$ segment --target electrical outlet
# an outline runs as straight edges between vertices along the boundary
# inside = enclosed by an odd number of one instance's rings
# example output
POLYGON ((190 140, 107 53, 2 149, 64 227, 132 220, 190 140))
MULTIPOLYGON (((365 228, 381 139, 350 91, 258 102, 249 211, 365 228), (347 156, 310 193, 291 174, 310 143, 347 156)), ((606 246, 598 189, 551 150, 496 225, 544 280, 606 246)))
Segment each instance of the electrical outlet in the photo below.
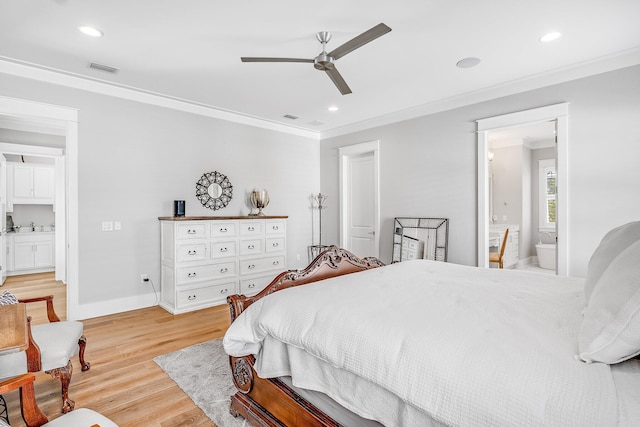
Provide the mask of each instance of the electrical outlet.
POLYGON ((145 283, 149 281, 149 279, 148 274, 144 273, 140 275, 140 281, 141 283, 145 283))

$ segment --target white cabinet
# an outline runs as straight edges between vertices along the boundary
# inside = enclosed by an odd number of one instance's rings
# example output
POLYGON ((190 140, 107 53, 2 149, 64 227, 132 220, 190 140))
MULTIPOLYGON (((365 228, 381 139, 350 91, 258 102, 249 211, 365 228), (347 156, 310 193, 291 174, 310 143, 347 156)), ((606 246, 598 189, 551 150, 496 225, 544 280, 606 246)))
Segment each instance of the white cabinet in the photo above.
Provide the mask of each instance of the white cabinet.
POLYGON ((34 232, 32 233, 10 233, 8 241, 8 271, 10 275, 23 274, 48 271, 53 270, 55 265, 55 236, 53 232, 34 232))
POLYGON ((54 204, 55 187, 54 183, 55 177, 55 171, 54 166, 25 163, 7 162, 7 211, 13 211, 13 204, 54 204))
POLYGON ((199 217, 195 218, 183 217, 172 217, 160 218, 161 230, 161 296, 160 305, 172 314, 177 314, 226 303, 226 296, 239 293, 253 296, 271 282, 275 276, 286 269, 286 216, 280 217, 199 217))

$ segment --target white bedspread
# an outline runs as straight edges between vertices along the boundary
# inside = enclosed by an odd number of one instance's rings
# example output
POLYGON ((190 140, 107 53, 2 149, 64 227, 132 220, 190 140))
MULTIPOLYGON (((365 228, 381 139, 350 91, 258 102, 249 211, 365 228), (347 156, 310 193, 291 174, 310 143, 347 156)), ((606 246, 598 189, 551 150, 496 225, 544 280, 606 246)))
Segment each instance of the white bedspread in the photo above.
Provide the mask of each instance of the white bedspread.
POLYGON ((472 426, 608 426, 617 424, 617 404, 616 391, 609 366, 604 364, 586 364, 576 360, 577 338, 584 301, 582 280, 505 270, 485 269, 417 259, 281 291, 259 300, 239 316, 226 333, 223 344, 227 353, 236 356, 257 354, 256 370, 262 378, 291 374, 295 385, 324 392, 351 410, 387 425, 421 425, 427 417, 447 425, 472 426), (335 390, 336 377, 350 382, 335 390), (296 372, 301 374, 300 382, 296 381, 296 372))

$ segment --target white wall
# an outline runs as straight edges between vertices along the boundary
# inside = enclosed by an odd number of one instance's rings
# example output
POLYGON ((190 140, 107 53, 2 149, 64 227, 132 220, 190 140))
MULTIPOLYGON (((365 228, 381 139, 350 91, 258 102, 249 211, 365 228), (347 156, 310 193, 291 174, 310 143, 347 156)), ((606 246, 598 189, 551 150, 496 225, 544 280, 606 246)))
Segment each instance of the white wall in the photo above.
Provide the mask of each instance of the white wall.
POLYGON ((256 186, 268 189, 271 201, 264 213, 275 215, 288 215, 288 269, 306 266, 306 247, 311 241, 311 212, 308 206, 309 195, 319 191, 319 142, 307 138, 168 109, 2 74, 0 81, 0 95, 75 108, 79 109, 79 304, 102 308, 110 302, 128 298, 150 306, 155 300, 149 286, 138 283, 140 273, 148 273, 158 289, 160 274, 159 216, 173 216, 173 199, 186 199, 186 215, 245 215, 250 211, 245 195, 256 186), (202 174, 215 170, 228 176, 234 188, 234 198, 225 209, 214 211, 201 207, 195 196, 195 184, 202 174), (122 232, 101 232, 101 221, 121 221, 122 232))
MULTIPOLYGON (((381 259, 390 262, 392 245, 391 236, 393 218, 397 216, 444 216, 450 219, 449 261, 474 266, 477 260, 476 150, 475 120, 569 101, 568 229, 569 275, 581 277, 585 275, 589 257, 606 231, 625 222, 640 219, 640 169, 637 165, 640 149, 640 65, 618 70, 397 123, 324 140, 321 144, 321 192, 338 196, 337 147, 377 139, 381 140, 381 259)), ((327 209, 323 228, 327 241, 338 239, 339 210, 336 205, 327 209)))

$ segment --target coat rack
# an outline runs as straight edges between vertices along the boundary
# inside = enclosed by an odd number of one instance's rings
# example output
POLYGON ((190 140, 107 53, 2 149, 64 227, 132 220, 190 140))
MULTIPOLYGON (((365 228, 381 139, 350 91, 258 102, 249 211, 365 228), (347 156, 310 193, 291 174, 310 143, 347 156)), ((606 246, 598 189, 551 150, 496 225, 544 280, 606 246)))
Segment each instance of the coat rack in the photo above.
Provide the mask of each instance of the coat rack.
POLYGON ((322 211, 327 207, 325 203, 328 197, 328 196, 321 193, 312 196, 312 209, 317 209, 319 218, 318 235, 318 244, 316 245, 313 244, 313 235, 312 238, 312 244, 309 248, 309 264, 322 252, 330 246, 322 244, 322 211))

